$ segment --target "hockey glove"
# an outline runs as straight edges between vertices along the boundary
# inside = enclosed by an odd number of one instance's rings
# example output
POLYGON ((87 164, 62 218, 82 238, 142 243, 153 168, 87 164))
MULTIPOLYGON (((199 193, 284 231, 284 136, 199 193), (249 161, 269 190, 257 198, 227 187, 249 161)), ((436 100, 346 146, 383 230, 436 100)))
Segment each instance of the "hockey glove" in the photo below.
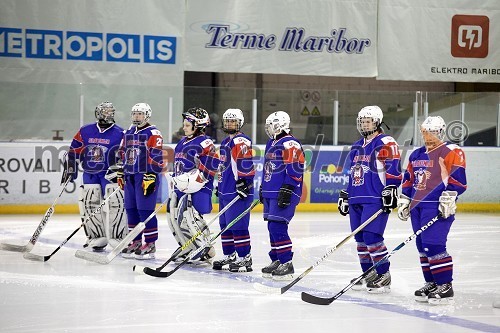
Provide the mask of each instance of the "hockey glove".
MULTIPOLYGON (((105 176, 105 179, 112 183, 117 183, 118 179, 118 173, 122 168, 118 165, 115 164, 115 165, 110 166, 106 172, 105 176)), ((122 172, 123 174, 123 171, 122 172)))
POLYGON ((156 185, 156 174, 152 173, 147 173, 143 175, 143 179, 142 186, 144 192, 144 196, 147 196, 151 194, 155 191, 156 185))
POLYGON ((264 203, 263 195, 262 190, 262 185, 260 185, 259 190, 259 199, 260 203, 264 203))
POLYGON ((243 199, 247 198, 250 193, 250 191, 249 187, 245 181, 244 179, 238 179, 236 182, 236 191, 238 195, 241 199, 243 199))
POLYGON ((348 215, 349 211, 348 196, 348 192, 345 190, 341 190, 339 194, 338 203, 338 209, 341 215, 345 216, 348 215))
POLYGON ((67 159, 64 164, 64 168, 61 180, 61 185, 65 183, 69 180, 68 179, 72 182, 77 178, 78 172, 78 164, 76 160, 68 159, 67 159))
POLYGON ((409 211, 410 201, 411 203, 410 198, 403 194, 401 194, 399 198, 398 205, 398 211, 397 211, 399 219, 406 222, 410 215, 410 209, 409 211))
POLYGON ((121 190, 124 190, 125 183, 124 174, 123 168, 120 167, 116 172, 116 175, 117 183, 121 190))
POLYGON ((218 188, 218 187, 217 185, 214 189, 214 193, 216 197, 219 197, 218 188))
POLYGON ((439 199, 439 205, 438 209, 442 217, 446 219, 450 216, 455 214, 457 206, 456 205, 456 201, 458 194, 456 191, 443 191, 439 199))
POLYGON ((289 206, 291 202, 292 195, 294 190, 294 186, 287 184, 283 184, 280 189, 278 195, 278 207, 283 208, 285 208, 289 206))
POLYGON ((382 196, 383 207, 387 213, 390 213, 391 209, 397 208, 397 187, 394 185, 389 185, 384 187, 381 194, 382 196))

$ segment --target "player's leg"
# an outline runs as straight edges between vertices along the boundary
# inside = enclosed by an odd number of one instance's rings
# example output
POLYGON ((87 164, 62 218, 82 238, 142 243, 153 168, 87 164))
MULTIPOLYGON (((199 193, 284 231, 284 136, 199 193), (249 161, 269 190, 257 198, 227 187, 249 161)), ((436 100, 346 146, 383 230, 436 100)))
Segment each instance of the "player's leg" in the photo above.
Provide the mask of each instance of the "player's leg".
POLYGON ((79 205, 80 215, 83 223, 85 220, 84 229, 87 236, 87 241, 84 247, 89 247, 96 251, 103 251, 107 244, 107 240, 105 232, 105 226, 102 211, 96 214, 90 215, 100 206, 102 198, 101 192, 101 187, 99 179, 96 175, 85 173, 83 175, 83 185, 80 186, 79 193, 79 205))
MULTIPOLYGON (((250 214, 245 214, 232 228, 233 229, 234 245, 235 249, 238 255, 238 259, 229 265, 229 270, 232 272, 252 272, 252 267, 251 247, 249 230, 250 214)), ((253 198, 249 197, 248 198, 237 201, 226 216, 230 220, 234 220, 241 212, 246 210, 251 206, 253 198)))
MULTIPOLYGON (((268 254, 272 262, 261 270, 263 278, 272 278, 272 272, 280 265, 280 261, 278 259, 277 252, 273 245, 275 241, 274 241, 272 233, 269 230, 269 237, 271 248, 268 254)), ((268 231, 269 229, 269 224, 268 217, 270 208, 269 204, 271 199, 266 198, 262 198, 262 202, 264 207, 263 210, 263 219, 268 222, 268 231)))
MULTIPOLYGON (((136 181, 134 175, 129 175, 125 175, 124 198, 124 204, 127 216, 127 222, 129 231, 133 229, 137 224, 141 222, 141 218, 138 211, 136 201, 136 181)), ((142 233, 141 233, 135 237, 127 247, 123 249, 121 254, 125 258, 133 258, 136 250, 140 248, 142 244, 142 233)))
MULTIPOLYGON (((144 174, 136 174, 135 187, 136 185, 135 194, 137 208, 141 221, 145 221, 155 210, 156 206, 157 195, 159 190, 159 179, 157 176, 155 190, 151 193, 145 196, 142 186, 144 174)), ((147 224, 143 232, 144 238, 144 243, 140 248, 135 251, 134 257, 137 259, 155 259, 156 247, 155 243, 158 238, 158 221, 156 215, 154 215, 147 224)))
MULTIPOLYGON (((229 229, 221 234, 221 243, 223 254, 224 256, 220 259, 214 261, 212 268, 215 270, 222 270, 226 266, 235 261, 237 257, 237 254, 235 250, 235 246, 234 242, 233 233, 231 229, 229 229)), ((219 221, 220 229, 223 230, 227 225, 227 221, 232 221, 230 212, 226 212, 219 217, 219 221)), ((219 211, 223 210, 228 202, 222 199, 219 199, 219 211)))
MULTIPOLYGON (((422 246, 428 258, 430 271, 432 275, 433 279, 436 284, 436 290, 431 291, 428 295, 428 302, 431 304, 448 304, 453 302, 454 294, 452 285, 453 277, 453 261, 451 255, 448 253, 446 244, 449 231, 454 220, 454 215, 445 219, 441 218, 435 223, 425 232, 421 234, 422 246)), ((422 217, 423 221, 428 221, 438 214, 437 209, 422 209, 422 217)))

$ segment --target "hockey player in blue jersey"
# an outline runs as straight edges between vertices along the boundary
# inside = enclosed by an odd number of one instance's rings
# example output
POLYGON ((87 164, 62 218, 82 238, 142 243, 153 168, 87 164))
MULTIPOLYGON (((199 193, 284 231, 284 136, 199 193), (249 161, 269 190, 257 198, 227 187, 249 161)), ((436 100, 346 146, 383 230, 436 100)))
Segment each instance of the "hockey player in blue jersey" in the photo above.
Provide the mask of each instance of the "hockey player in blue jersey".
POLYGON ((466 165, 464 153, 457 145, 443 142, 447 125, 440 116, 430 116, 421 124, 421 131, 425 145, 413 151, 409 158, 409 162, 403 178, 402 192, 399 201, 398 214, 399 218, 405 221, 411 216, 412 227, 415 232, 436 216, 440 215, 439 219, 424 232, 417 236, 416 244, 420 257, 420 262, 425 282, 423 287, 415 291, 414 296, 417 301, 433 304, 447 304, 453 301, 454 293, 452 286, 453 274, 453 259, 447 251, 447 238, 452 224, 455 218, 456 203, 457 197, 465 191, 467 186, 465 169, 466 165))
POLYGON ((285 111, 277 111, 269 115, 266 120, 265 127, 266 132, 270 138, 267 143, 265 150, 264 171, 260 193, 264 207, 263 219, 268 221, 268 227, 271 249, 269 253, 272 263, 261 270, 264 277, 276 280, 288 280, 293 279, 294 268, 292 261, 293 256, 291 240, 288 233, 288 226, 294 215, 296 207, 300 200, 302 189, 304 166, 305 161, 302 147, 300 143, 290 132, 290 117, 285 111))
MULTIPOLYGON (((125 208, 127 213, 129 230, 133 229, 137 224, 147 219, 155 210, 160 175, 164 166, 162 149, 163 141, 161 132, 153 125, 149 123, 152 113, 151 107, 146 103, 136 103, 131 110, 131 120, 132 124, 124 134, 120 149, 122 156, 123 167, 118 173, 118 184, 125 190, 125 208)), ((158 238, 157 219, 155 215, 146 225, 144 231, 135 238, 122 252, 122 256, 126 258, 147 259, 155 257, 156 248, 155 243, 158 238)))
MULTIPOLYGON (((223 131, 230 135, 222 140, 220 148, 220 163, 218 169, 218 186, 219 210, 221 210, 236 197, 240 197, 219 219, 221 230, 252 204, 253 198, 252 186, 255 173, 254 165, 252 159, 252 141, 248 136, 241 132, 244 122, 244 117, 241 109, 229 109, 224 112, 222 123, 223 131)), ((232 227, 221 235, 221 240, 224 257, 213 262, 213 269, 220 270, 225 266, 229 266, 229 272, 252 272, 252 263, 249 227, 250 215, 247 214, 232 227)))
MULTIPOLYGON (((114 116, 116 110, 112 103, 108 102, 98 104, 94 111, 96 122, 82 126, 72 140, 64 167, 61 183, 65 183, 68 179, 74 181, 78 174, 78 163, 82 165, 83 173, 82 177, 83 183, 79 189, 79 208, 82 222, 97 209, 104 197, 109 195, 115 190, 117 185, 110 182, 106 177, 109 166, 116 163, 116 155, 123 133, 123 129, 115 124, 114 116)), ((101 213, 93 215, 84 225, 84 229, 87 236, 87 241, 84 247, 88 246, 95 251, 102 251, 108 243, 114 247, 127 233, 126 227, 127 223, 123 206, 123 192, 120 191, 108 200, 108 205, 104 207, 101 213)))
MULTIPOLYGON (((345 216, 349 214, 351 230, 353 231, 371 217, 374 213, 383 208, 385 211, 358 233, 354 236, 357 243, 357 251, 362 270, 366 271, 388 253, 384 241, 384 234, 390 210, 397 207, 397 189, 401 183, 400 156, 398 145, 392 137, 383 133, 381 127, 383 120, 382 110, 377 106, 366 106, 359 111, 357 119, 357 128, 362 137, 352 145, 348 160, 350 171, 348 188, 339 192, 338 208, 341 214, 345 216)), ((390 262, 385 262, 378 266, 374 272, 352 288, 360 291, 366 283, 366 290, 371 293, 379 293, 390 292, 391 278, 389 270, 390 262)))
MULTIPOLYGON (((179 245, 183 245, 207 224, 203 218, 203 214, 209 214, 213 208, 211 201, 214 177, 219 163, 218 155, 213 142, 204 132, 206 127, 210 122, 208 112, 202 108, 194 107, 183 112, 183 130, 185 135, 177 144, 174 150, 174 171, 172 181, 175 186, 175 190, 169 193, 169 202, 167 210, 169 226, 179 245)), ((180 260, 188 251, 197 249, 210 239, 210 232, 208 228, 186 250, 179 255, 180 260)), ((194 258, 193 263, 201 263, 208 262, 215 254, 213 247, 209 247, 194 258)))

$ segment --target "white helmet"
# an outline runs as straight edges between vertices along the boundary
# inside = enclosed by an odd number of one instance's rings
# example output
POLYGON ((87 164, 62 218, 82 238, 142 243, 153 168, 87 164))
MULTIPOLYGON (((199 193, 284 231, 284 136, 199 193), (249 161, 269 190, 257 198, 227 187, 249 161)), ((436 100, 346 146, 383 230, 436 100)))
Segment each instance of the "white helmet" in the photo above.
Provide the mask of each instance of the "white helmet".
POLYGON ((383 120, 383 113, 379 106, 366 106, 361 109, 358 114, 357 121, 357 128, 359 132, 362 136, 366 137, 378 131, 379 130, 383 120), (367 129, 364 125, 363 120, 369 118, 371 118, 373 122, 373 127, 367 129))
POLYGON ((443 140, 445 136, 446 128, 446 124, 444 120, 441 116, 428 116, 424 121, 421 126, 421 130, 424 131, 428 132, 435 135, 439 140, 443 141, 443 140))
POLYGON ((265 130, 267 135, 271 138, 276 138, 276 136, 282 132, 290 133, 290 118, 288 114, 284 111, 277 111, 270 114, 267 118, 265 124, 265 130))
POLYGON ((152 110, 150 106, 146 103, 137 103, 132 107, 131 114, 132 120, 132 124, 136 126, 141 126, 147 123, 149 120, 152 114, 152 110), (135 120, 133 116, 134 114, 135 113, 143 113, 144 115, 144 119, 142 120, 135 120))
POLYGON ((224 132, 229 133, 227 134, 232 134, 236 133, 240 131, 244 124, 244 119, 243 112, 239 109, 228 109, 224 112, 223 116, 222 125, 224 132), (226 120, 235 120, 239 121, 235 128, 230 128, 226 127, 226 120))

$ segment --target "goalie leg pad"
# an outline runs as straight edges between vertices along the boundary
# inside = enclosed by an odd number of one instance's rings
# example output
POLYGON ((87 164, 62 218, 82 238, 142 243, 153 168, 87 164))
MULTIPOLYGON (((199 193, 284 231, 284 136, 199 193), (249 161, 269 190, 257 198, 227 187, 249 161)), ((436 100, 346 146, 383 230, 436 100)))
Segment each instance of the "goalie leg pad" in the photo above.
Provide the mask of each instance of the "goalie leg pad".
MULTIPOLYGON (((128 233, 128 228, 127 217, 124 205, 124 194, 123 190, 120 190, 108 199, 107 203, 104 207, 105 216, 106 236, 109 244, 114 248, 128 233)), ((106 198, 119 186, 116 184, 107 184, 105 188, 106 198)))
MULTIPOLYGON (((187 195, 185 195, 178 200, 177 194, 175 192, 171 192, 167 207, 167 217, 168 225, 175 239, 180 246, 184 245, 190 238, 186 239, 183 233, 181 232, 179 223, 177 221, 177 217, 178 205, 179 201, 187 200, 187 195)), ((179 254, 179 258, 180 257, 186 254, 191 248, 187 248, 179 254)))
POLYGON ((84 227, 85 232, 88 238, 88 242, 86 245, 92 247, 96 252, 104 249, 108 242, 106 237, 105 228, 102 210, 98 213, 93 215, 92 214, 99 206, 102 200, 101 193, 101 186, 98 184, 84 184, 80 186, 79 195, 79 209, 82 222, 85 222, 84 227))

